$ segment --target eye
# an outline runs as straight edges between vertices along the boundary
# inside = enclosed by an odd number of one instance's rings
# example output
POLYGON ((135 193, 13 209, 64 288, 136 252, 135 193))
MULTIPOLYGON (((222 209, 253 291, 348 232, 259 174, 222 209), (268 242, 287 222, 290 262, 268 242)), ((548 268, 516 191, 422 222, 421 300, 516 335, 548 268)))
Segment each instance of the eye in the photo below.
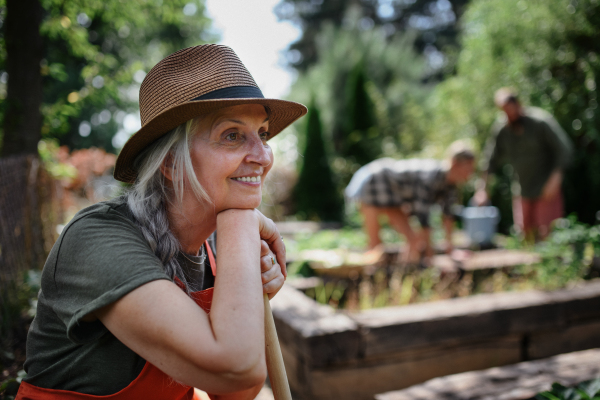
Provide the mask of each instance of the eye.
POLYGON ((225 140, 230 141, 234 141, 238 139, 239 137, 239 133, 234 131, 235 132, 231 132, 227 134, 226 133, 225 140))
POLYGON ((266 131, 264 132, 259 133, 261 140, 266 142, 270 137, 270 133, 266 131))

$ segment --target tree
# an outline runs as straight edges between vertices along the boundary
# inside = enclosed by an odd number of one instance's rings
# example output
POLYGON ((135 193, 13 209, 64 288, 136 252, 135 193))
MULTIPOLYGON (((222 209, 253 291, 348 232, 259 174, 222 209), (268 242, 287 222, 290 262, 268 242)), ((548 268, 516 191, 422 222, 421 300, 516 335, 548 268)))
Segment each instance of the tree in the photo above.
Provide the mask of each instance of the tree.
MULTIPOLYGON (((325 26, 317 38, 319 58, 318 62, 300 74, 290 93, 290 98, 307 104, 314 95, 315 104, 321 110, 325 140, 333 143, 333 170, 341 185, 347 184, 355 171, 362 165, 377 157, 412 153, 421 148, 426 139, 425 133, 420 127, 423 107, 419 106, 425 99, 430 89, 421 79, 427 72, 424 61, 413 49, 413 37, 408 34, 387 38, 383 29, 379 28, 366 32, 359 29, 360 13, 356 12, 348 17, 354 24, 348 23, 343 29, 331 25, 325 26)), ((300 149, 303 137, 299 137, 300 149)))
POLYGON ((432 97, 431 105, 435 112, 428 130, 438 133, 438 143, 450 143, 454 138, 468 136, 476 138, 482 146, 489 134, 490 127, 497 116, 492 97, 495 90, 503 86, 512 86, 518 89, 522 103, 541 107, 552 113, 574 142, 576 151, 573 162, 565 177, 564 187, 567 213, 576 212, 581 220, 590 223, 596 222, 596 214, 600 207, 600 116, 598 110, 597 81, 600 71, 600 7, 598 0, 581 0, 577 2, 565 0, 547 1, 489 0, 474 0, 464 15, 463 48, 458 58, 457 75, 439 84, 432 97))
POLYGON ((42 120, 39 110, 42 99, 42 78, 40 72, 40 64, 43 52, 42 41, 39 28, 42 18, 43 10, 38 0, 7 0, 6 7, 8 11, 4 23, 5 36, 6 72, 11 77, 8 83, 5 102, 2 109, 5 113, 3 120, 4 140, 1 155, 20 154, 37 154, 37 145, 41 136, 41 126, 42 120))
MULTIPOLYGON (((136 111, 138 85, 150 67, 168 54, 186 46, 204 43, 213 37, 206 32, 211 20, 205 17, 204 0, 175 0, 167 2, 160 0, 145 0, 126 2, 114 0, 41 0, 43 18, 36 23, 28 14, 21 15, 16 23, 23 29, 28 28, 41 33, 43 40, 42 59, 19 67, 37 69, 42 76, 43 103, 36 106, 28 104, 29 113, 41 109, 42 117, 41 128, 21 133, 18 137, 31 137, 36 146, 40 136, 48 138, 58 138, 60 142, 76 148, 98 146, 110 151, 115 151, 112 141, 114 134, 122 127, 126 115, 136 111)), ((9 28, 11 9, 17 1, 9 0, 4 8, 4 1, 0 0, 0 20, 5 12, 8 21, 3 27, 2 38, 7 46, 15 35, 9 28)), ((0 77, 5 80, 3 63, 10 64, 10 58, 0 40, 0 77)), ((17 84, 17 74, 8 73, 8 88, 17 84)), ((22 49, 25 53, 31 52, 30 44, 26 42, 22 49)), ((3 154, 16 152, 7 147, 3 154)), ((37 0, 26 1, 39 4, 37 0)), ((0 98, 3 91, 0 83, 0 98)))
MULTIPOLYGON (((291 45, 288 55, 290 64, 302 72, 319 61, 318 40, 319 35, 328 24, 340 28, 348 24, 346 17, 351 8, 358 8, 362 16, 359 27, 365 31, 382 26, 389 37, 396 33, 417 32, 414 44, 416 50, 430 57, 434 65, 441 67, 442 50, 445 54, 447 71, 451 71, 453 55, 458 47, 458 23, 469 0, 329 0, 325 1, 303 0, 282 0, 274 10, 280 19, 292 21, 301 26, 303 32, 301 38, 291 45)), ((443 73, 444 69, 437 69, 436 73, 443 73)))
POLYGON ((341 221, 343 217, 344 206, 333 178, 322 133, 322 128, 318 108, 312 100, 309 109, 306 125, 306 143, 303 155, 303 163, 301 168, 298 182, 294 190, 294 195, 297 213, 304 218, 308 219, 326 221, 341 221))
POLYGON ((363 62, 359 62, 350 73, 347 79, 347 83, 345 107, 348 117, 343 121, 345 126, 341 126, 333 132, 338 156, 356 163, 363 165, 375 159, 381 152, 381 139, 374 113, 374 105, 367 91, 367 78, 363 62))

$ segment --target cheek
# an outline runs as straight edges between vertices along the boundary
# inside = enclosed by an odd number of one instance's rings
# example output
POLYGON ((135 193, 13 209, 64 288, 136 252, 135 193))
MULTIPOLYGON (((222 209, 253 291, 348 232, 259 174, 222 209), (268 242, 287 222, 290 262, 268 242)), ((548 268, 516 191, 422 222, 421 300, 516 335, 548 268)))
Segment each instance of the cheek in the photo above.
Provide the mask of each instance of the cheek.
POLYGON ((274 156, 271 148, 269 146, 269 150, 268 150, 270 162, 269 165, 264 168, 265 171, 264 174, 265 177, 272 168, 274 163, 274 156))

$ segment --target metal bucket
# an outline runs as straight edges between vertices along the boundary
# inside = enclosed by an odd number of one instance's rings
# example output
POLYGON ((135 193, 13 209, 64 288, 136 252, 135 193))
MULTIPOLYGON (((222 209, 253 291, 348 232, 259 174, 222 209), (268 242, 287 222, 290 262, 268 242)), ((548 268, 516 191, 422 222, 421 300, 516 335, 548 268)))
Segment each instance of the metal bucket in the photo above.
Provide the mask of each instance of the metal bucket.
POLYGON ((483 246, 492 244, 493 237, 497 231, 497 226, 500 219, 500 216, 498 208, 491 206, 484 206, 480 207, 464 207, 461 214, 464 229, 471 241, 471 244, 483 246))

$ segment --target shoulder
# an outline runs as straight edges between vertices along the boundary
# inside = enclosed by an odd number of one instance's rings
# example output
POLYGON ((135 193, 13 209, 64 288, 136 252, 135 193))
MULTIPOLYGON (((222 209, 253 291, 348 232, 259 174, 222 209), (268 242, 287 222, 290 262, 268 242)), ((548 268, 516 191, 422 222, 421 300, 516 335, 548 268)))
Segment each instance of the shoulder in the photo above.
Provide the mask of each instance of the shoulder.
POLYGON ((547 127, 553 129, 558 123, 550 113, 540 108, 536 107, 529 107, 525 109, 525 118, 532 124, 540 126, 547 127))
POLYGON ((531 119, 544 122, 554 119, 552 115, 547 111, 541 108, 537 107, 527 107, 523 110, 525 111, 525 115, 531 119))
POLYGON ((395 171, 402 172, 411 172, 428 171, 437 169, 441 165, 439 161, 433 159, 413 158, 408 159, 398 160, 394 160, 393 167, 395 171))
POLYGON ((497 117, 492 124, 490 129, 492 138, 496 137, 504 133, 508 128, 507 123, 508 125, 508 121, 506 115, 503 113, 497 115, 497 117))
POLYGON ((90 270, 100 271, 115 266, 122 266, 140 262, 157 267, 161 265, 141 231, 129 214, 126 203, 116 200, 97 204, 82 210, 65 226, 46 263, 50 270, 54 272, 54 278, 59 270, 63 272, 80 270, 90 274, 90 270))
POLYGON ((60 237, 71 236, 75 233, 80 233, 83 231, 108 231, 113 232, 116 230, 126 230, 135 233, 141 233, 135 224, 123 197, 108 201, 97 203, 78 212, 64 228, 60 237))

